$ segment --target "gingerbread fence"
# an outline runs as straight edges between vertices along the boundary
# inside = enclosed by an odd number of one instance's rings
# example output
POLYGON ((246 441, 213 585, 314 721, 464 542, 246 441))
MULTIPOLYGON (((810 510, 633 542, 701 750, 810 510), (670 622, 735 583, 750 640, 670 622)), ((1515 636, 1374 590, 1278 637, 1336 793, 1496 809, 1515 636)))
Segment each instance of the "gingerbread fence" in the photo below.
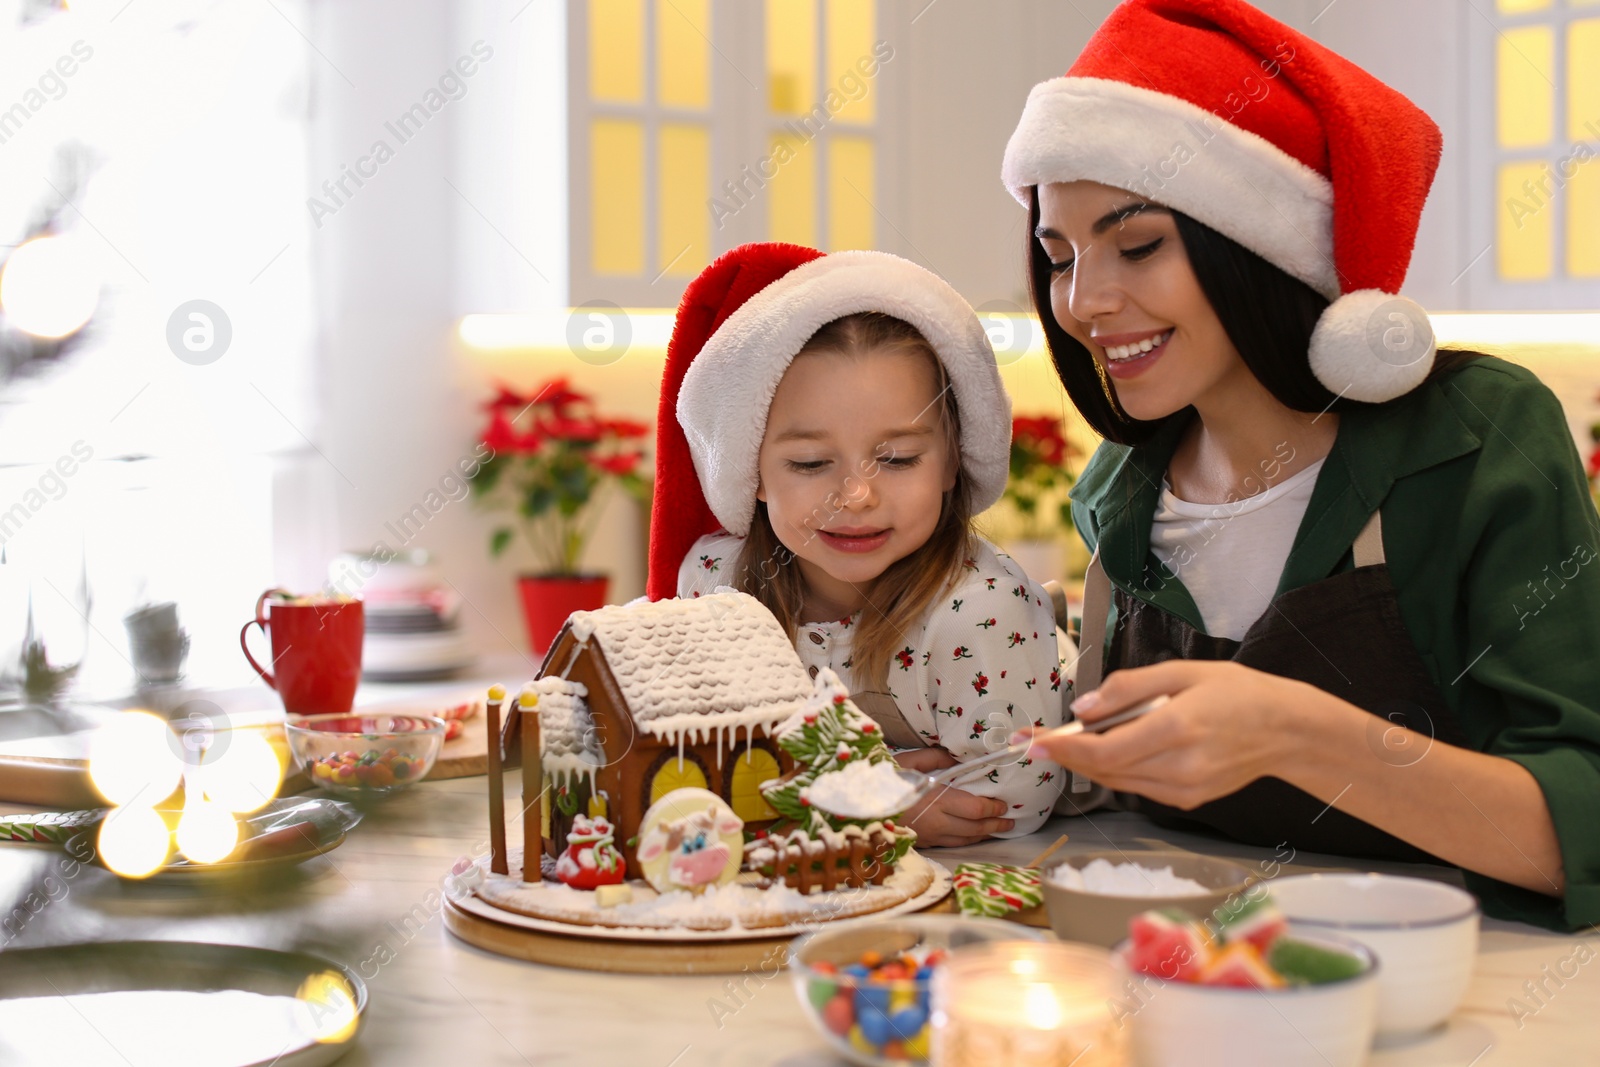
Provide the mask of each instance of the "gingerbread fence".
POLYGON ((802 893, 809 893, 814 889, 830 891, 843 886, 853 888, 882 884, 892 869, 885 860, 893 854, 896 842, 893 836, 876 826, 869 832, 853 826, 819 840, 799 831, 786 835, 772 835, 762 842, 757 856, 752 857, 761 873, 775 881, 779 880, 802 893))

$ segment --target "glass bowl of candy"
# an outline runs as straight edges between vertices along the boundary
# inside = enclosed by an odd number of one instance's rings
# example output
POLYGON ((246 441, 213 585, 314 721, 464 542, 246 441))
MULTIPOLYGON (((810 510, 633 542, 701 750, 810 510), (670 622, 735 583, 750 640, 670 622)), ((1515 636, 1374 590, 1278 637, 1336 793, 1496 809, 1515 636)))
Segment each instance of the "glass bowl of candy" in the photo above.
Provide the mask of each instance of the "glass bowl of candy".
POLYGON ((294 764, 317 786, 348 797, 374 797, 387 795, 425 777, 440 753, 447 725, 441 718, 406 714, 373 714, 338 713, 299 717, 286 723, 286 732, 294 764))
POLYGON ((1004 941, 1039 941, 1042 935, 1033 929, 1001 920, 943 916, 907 916, 898 918, 857 920, 832 924, 796 939, 789 950, 788 967, 799 999, 809 1019, 835 1052, 856 1064, 869 1066, 926 1062, 930 1039, 930 994, 932 978, 951 950, 967 945, 1004 941))
POLYGON ((1353 940, 1289 924, 1260 887, 1227 902, 1202 921, 1173 908, 1146 912, 1130 920, 1128 938, 1113 948, 1113 960, 1127 975, 1124 1002, 1113 1006, 1114 1015, 1128 1023, 1132 1062, 1188 1067, 1217 1064, 1271 1064, 1275 1067, 1356 1067, 1367 1062, 1376 1027, 1378 960, 1368 948, 1353 940))

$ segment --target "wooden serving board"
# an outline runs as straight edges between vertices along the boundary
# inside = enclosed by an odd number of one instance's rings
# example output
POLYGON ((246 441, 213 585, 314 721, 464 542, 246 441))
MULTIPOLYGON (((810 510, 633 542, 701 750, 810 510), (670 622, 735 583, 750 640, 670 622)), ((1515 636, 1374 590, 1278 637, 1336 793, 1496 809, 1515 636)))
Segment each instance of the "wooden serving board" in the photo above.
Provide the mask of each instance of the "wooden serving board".
POLYGON ((446 898, 443 913, 446 928, 468 943, 496 954, 542 964, 612 973, 674 975, 740 973, 755 967, 764 971, 783 964, 793 934, 774 938, 733 941, 604 941, 514 927, 468 913, 446 898))

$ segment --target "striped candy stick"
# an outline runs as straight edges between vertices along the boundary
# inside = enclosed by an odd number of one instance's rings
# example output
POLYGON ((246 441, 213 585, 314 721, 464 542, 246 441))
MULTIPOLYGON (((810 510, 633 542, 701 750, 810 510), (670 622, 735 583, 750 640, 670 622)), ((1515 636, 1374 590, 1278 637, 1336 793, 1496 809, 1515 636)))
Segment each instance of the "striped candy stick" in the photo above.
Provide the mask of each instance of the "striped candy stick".
POLYGON ((8 841, 63 845, 76 834, 97 824, 107 815, 107 809, 88 809, 68 812, 0 816, 0 841, 8 841))

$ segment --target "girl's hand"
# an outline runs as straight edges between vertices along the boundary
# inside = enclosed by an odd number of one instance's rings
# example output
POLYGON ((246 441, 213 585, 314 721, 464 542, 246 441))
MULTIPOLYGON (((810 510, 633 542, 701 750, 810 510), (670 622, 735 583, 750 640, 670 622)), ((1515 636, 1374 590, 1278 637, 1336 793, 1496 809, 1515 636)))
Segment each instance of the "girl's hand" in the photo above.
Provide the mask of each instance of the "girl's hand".
POLYGON ((1320 692, 1307 685, 1230 662, 1172 660, 1154 666, 1120 670, 1110 674, 1098 690, 1077 698, 1072 709, 1089 723, 1164 693, 1173 699, 1151 713, 1099 735, 1085 733, 1037 745, 1043 755, 1114 790, 1132 792, 1184 810, 1227 795, 1263 776, 1291 777, 1290 762, 1297 755, 1295 722, 1299 709, 1313 707, 1320 692))
MULTIPOLYGON (((1002 817, 1009 808, 1004 800, 981 797, 956 788, 946 788, 926 797, 903 816, 901 821, 917 832, 919 847, 950 847, 976 844, 995 834, 1011 830, 1015 826, 1012 819, 1002 817)), ((944 748, 932 747, 898 752, 894 758, 902 766, 927 774, 955 766, 959 762, 944 748)))

